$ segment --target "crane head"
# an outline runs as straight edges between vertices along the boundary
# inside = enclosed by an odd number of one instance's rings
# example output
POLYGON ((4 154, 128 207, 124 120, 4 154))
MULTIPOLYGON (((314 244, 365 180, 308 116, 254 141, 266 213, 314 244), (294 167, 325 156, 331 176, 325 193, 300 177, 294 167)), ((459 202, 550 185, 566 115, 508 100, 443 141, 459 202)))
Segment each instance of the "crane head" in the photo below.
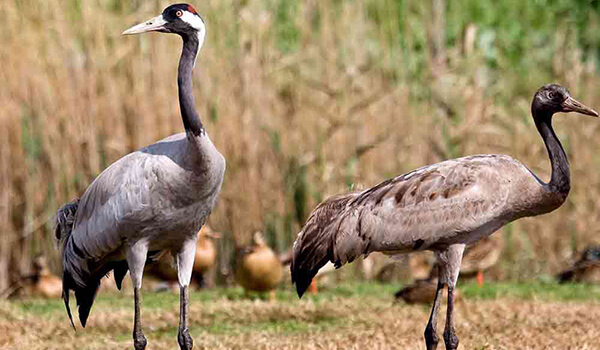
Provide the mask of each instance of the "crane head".
POLYGON ((200 16, 192 6, 188 4, 174 4, 164 9, 161 14, 142 23, 136 25, 126 30, 121 34, 126 35, 137 34, 155 31, 157 32, 178 34, 182 36, 197 35, 204 38, 205 28, 204 22, 200 16))
POLYGON ((570 95, 566 88, 556 84, 547 84, 540 88, 535 94, 532 106, 532 111, 534 115, 536 115, 535 111, 543 111, 550 115, 560 112, 568 113, 569 112, 575 112, 586 115, 597 117, 599 116, 596 111, 584 105, 573 98, 570 95))

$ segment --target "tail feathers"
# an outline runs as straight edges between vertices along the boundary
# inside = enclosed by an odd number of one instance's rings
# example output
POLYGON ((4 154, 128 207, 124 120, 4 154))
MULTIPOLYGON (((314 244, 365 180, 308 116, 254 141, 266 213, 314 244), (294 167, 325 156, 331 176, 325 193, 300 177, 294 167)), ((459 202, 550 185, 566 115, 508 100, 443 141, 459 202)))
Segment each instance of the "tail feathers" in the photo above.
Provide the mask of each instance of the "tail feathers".
POLYGON ((100 286, 101 279, 114 269, 115 280, 118 288, 121 289, 122 281, 128 269, 127 263, 123 261, 107 263, 97 262, 90 260, 84 250, 77 246, 72 238, 72 233, 75 226, 75 220, 79 202, 78 198, 60 208, 57 213, 55 233, 56 237, 60 242, 60 246, 62 250, 63 270, 63 291, 62 295, 71 324, 75 328, 69 304, 69 293, 73 289, 77 303, 80 322, 84 328, 94 301, 100 286))
MULTIPOLYGON (((128 270, 127 261, 114 261, 94 270, 94 274, 88 274, 83 270, 63 269, 63 298, 71 325, 75 328, 69 304, 69 292, 73 289, 78 307, 79 320, 84 328, 101 284, 101 279, 105 277, 112 269, 113 270, 115 281, 118 289, 121 290, 122 286, 122 282, 128 270), (73 277, 77 274, 76 278, 73 277)), ((83 265, 88 269, 90 265, 83 265)), ((71 266, 66 264, 64 266, 71 266)))
MULTIPOLYGON (((126 260, 121 260, 123 261, 118 261, 112 262, 109 268, 109 272, 112 268, 113 272, 114 278, 118 290, 122 290, 122 284, 123 280, 129 269, 126 260)), ((167 251, 149 251, 147 257, 146 264, 153 262, 161 258, 169 252, 167 251)))
POLYGON ((292 283, 296 283, 296 289, 299 297, 301 298, 311 284, 312 280, 323 266, 329 261, 333 262, 337 268, 341 267, 344 263, 353 260, 354 256, 344 256, 340 259, 340 255, 336 254, 335 239, 339 230, 347 226, 345 215, 345 211, 350 200, 356 197, 356 193, 351 193, 330 198, 321 204, 314 210, 298 237, 294 244, 292 262, 290 267, 292 278, 292 283))
POLYGON ((91 283, 86 287, 81 289, 75 290, 75 296, 77 301, 79 317, 81 323, 83 327, 85 327, 90 312, 97 293, 100 286, 100 279, 91 283))
POLYGON ((84 284, 80 284, 76 282, 71 271, 67 269, 63 269, 63 293, 62 295, 71 324, 75 328, 72 315, 69 304, 69 294, 72 289, 74 292, 78 308, 79 318, 82 326, 85 327, 92 306, 100 286, 100 282, 104 274, 99 274, 92 276, 87 276, 83 277, 84 284))
POLYGON ((64 244, 65 240, 69 237, 74 227, 75 220, 79 202, 79 198, 62 206, 58 211, 55 218, 55 233, 56 239, 64 244))
POLYGON ((67 313, 71 324, 74 330, 76 329, 75 326, 69 304, 69 289, 65 287, 65 279, 63 279, 63 288, 62 297, 64 301, 67 313))
POLYGON ((59 247, 61 248, 63 257, 63 286, 62 297, 64 301, 67 313, 72 326, 75 329, 72 315, 69 304, 69 290, 76 290, 77 286, 72 274, 69 270, 70 260, 68 257, 68 243, 70 240, 71 234, 74 228, 75 220, 79 202, 79 198, 64 205, 59 209, 55 217, 55 236, 59 243, 59 247))
POLYGON ((310 268, 306 269, 294 268, 294 264, 291 265, 292 277, 292 283, 295 283, 297 292, 299 298, 301 298, 311 284, 313 279, 316 275, 321 267, 323 267, 329 260, 328 258, 324 258, 315 264, 310 268))
POLYGON ((73 319, 69 303, 70 298, 69 294, 70 290, 74 290, 78 309, 79 318, 82 326, 85 327, 93 303, 100 285, 100 280, 94 281, 83 287, 79 287, 74 281, 71 276, 67 271, 63 271, 63 291, 62 295, 68 316, 73 329, 75 329, 75 325, 73 319))
POLYGON ((87 257, 86 253, 77 247, 72 237, 69 232, 69 236, 65 238, 62 254, 63 266, 63 298, 71 324, 73 325, 73 321, 69 304, 69 292, 73 289, 77 303, 80 322, 84 328, 100 285, 101 280, 111 269, 122 266, 109 263, 95 262, 87 257))
POLYGON ((114 272, 113 272, 116 285, 119 290, 121 290, 122 286, 122 282, 128 270, 128 266, 126 261, 122 261, 117 264, 114 268, 114 272))

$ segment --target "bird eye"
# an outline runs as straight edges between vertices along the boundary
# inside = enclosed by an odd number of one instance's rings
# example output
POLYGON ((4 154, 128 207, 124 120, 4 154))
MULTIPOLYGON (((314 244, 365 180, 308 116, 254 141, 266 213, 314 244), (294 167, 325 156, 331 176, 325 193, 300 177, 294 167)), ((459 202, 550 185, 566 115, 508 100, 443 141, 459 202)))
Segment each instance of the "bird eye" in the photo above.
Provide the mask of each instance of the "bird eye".
POLYGON ((555 96, 556 95, 552 92, 548 92, 547 97, 549 98, 547 99, 553 100, 555 96))
POLYGON ((177 18, 178 17, 181 17, 183 14, 184 13, 180 10, 179 9, 176 13, 177 18))

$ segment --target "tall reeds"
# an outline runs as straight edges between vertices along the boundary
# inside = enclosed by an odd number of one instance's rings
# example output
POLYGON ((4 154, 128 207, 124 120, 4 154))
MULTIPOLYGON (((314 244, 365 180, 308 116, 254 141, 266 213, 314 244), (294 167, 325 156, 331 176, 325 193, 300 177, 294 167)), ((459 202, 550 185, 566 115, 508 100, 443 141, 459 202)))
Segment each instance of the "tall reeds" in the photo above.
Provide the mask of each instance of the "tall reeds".
MULTIPOLYGON (((210 219, 211 226, 225 233, 221 243, 224 266, 234 245, 246 242, 253 230, 261 229, 280 252, 288 248, 303 220, 319 201, 334 193, 370 186, 391 176, 435 161, 475 153, 509 153, 546 179, 550 171, 545 149, 529 119, 530 96, 542 84, 555 81, 567 85, 576 97, 596 108, 600 103, 600 90, 596 87, 599 35, 597 2, 559 0, 550 5, 515 0, 446 2, 435 0, 378 1, 208 0, 194 4, 207 23, 208 35, 195 69, 196 100, 209 134, 229 162, 220 202, 210 219)), ((167 1, 3 0, 0 12, 0 187, 0 290, 29 267, 30 256, 41 252, 54 257, 51 216, 62 203, 80 195, 104 167, 131 151, 182 130, 176 95, 176 72, 181 40, 170 35, 119 36, 122 30, 163 10, 167 1)), ((516 222, 503 231, 508 243, 501 269, 505 277, 518 278, 553 272, 577 249, 598 239, 599 149, 598 122, 581 117, 556 118, 556 127, 570 155, 574 187, 566 205, 552 215, 516 222)))

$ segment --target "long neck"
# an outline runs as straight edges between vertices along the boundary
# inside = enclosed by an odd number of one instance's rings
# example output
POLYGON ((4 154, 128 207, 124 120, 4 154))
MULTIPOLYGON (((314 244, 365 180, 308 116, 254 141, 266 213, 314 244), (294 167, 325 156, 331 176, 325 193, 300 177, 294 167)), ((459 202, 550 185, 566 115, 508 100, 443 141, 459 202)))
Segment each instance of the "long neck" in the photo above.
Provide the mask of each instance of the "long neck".
POLYGON ((553 129, 551 123, 551 115, 540 115, 544 113, 538 113, 534 112, 535 116, 536 127, 545 143, 551 163, 552 171, 550 182, 545 186, 552 192, 566 196, 570 190, 570 173, 568 160, 564 150, 553 129))
POLYGON ((198 136, 204 134, 205 131, 200 118, 195 108, 194 96, 193 95, 192 72, 193 66, 201 44, 197 36, 193 35, 182 36, 183 40, 183 48, 179 64, 178 73, 178 82, 180 109, 184 126, 188 136, 198 136))

